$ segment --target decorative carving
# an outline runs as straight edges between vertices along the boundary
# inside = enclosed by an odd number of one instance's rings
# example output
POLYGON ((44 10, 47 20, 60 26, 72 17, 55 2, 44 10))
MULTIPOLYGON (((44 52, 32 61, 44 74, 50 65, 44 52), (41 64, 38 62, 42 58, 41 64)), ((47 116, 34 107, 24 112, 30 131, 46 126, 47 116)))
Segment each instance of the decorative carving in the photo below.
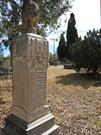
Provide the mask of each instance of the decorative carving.
POLYGON ((46 62, 45 55, 47 55, 43 52, 46 51, 42 49, 44 49, 42 45, 42 41, 41 44, 36 43, 38 44, 35 46, 35 51, 36 49, 35 53, 35 57, 32 62, 32 68, 35 70, 39 69, 44 70, 46 70, 47 64, 47 60, 46 62))
POLYGON ((23 6, 23 25, 22 23, 23 29, 23 33, 36 33, 36 28, 39 16, 39 8, 37 4, 35 4, 37 3, 32 0, 28 0, 30 1, 25 1, 24 5, 23 6))
POLYGON ((29 3, 28 14, 28 32, 32 33, 36 33, 36 28, 38 20, 38 10, 39 10, 38 6, 35 2, 31 0, 30 5, 29 3))
POLYGON ((24 38, 26 37, 22 37, 18 39, 17 38, 14 42, 13 51, 13 56, 16 57, 29 57, 30 55, 30 38, 28 37, 24 38))
POLYGON ((21 118, 26 121, 31 121, 42 116, 46 114, 46 108, 44 108, 45 103, 46 105, 46 100, 47 76, 46 67, 47 63, 46 58, 47 54, 46 53, 47 47, 46 45, 41 39, 37 40, 33 38, 28 38, 25 40, 25 44, 23 42, 23 38, 21 39, 16 41, 15 53, 16 55, 14 56, 16 56, 14 60, 13 65, 14 72, 13 76, 14 82, 13 80, 14 91, 13 95, 14 99, 14 105, 12 110, 13 114, 20 117, 21 118), (24 52, 27 52, 29 49, 30 51, 30 55, 26 55, 25 57, 24 52), (31 104, 27 104, 27 99, 30 103, 31 104), (30 44, 27 46, 26 45, 27 42, 30 44), (25 106, 29 105, 29 109, 25 106), (32 113, 29 116, 28 112, 32 113), (27 93, 29 93, 28 96, 27 98, 27 93), (24 45, 26 46, 23 49, 24 45), (34 53, 33 56, 31 53, 34 53), (39 107, 41 107, 42 106, 41 110, 39 107), (18 44, 18 48, 16 48, 17 46, 18 44), (33 62, 33 66, 32 68, 32 64, 33 62), (34 50, 34 51, 31 50, 35 49, 34 50), (28 119, 26 118, 27 116, 28 118, 28 119), (23 45, 20 44, 22 43, 23 45), (21 50, 21 54, 20 52, 21 50))

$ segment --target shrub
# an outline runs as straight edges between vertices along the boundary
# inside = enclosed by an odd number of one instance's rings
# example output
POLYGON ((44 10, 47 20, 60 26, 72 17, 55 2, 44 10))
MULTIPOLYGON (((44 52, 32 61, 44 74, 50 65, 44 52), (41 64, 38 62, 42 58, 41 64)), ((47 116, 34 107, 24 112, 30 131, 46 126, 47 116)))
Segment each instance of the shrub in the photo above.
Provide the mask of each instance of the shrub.
POLYGON ((76 43, 74 44, 73 45, 70 49, 70 51, 69 49, 70 53, 71 57, 70 57, 72 62, 73 62, 77 71, 80 71, 81 68, 85 68, 87 72, 92 72, 90 73, 97 74, 95 73, 99 70, 97 69, 100 69, 101 63, 101 47, 100 40, 101 32, 99 31, 92 30, 94 31, 91 32, 90 30, 84 38, 84 40, 80 39, 82 38, 77 39, 76 43))

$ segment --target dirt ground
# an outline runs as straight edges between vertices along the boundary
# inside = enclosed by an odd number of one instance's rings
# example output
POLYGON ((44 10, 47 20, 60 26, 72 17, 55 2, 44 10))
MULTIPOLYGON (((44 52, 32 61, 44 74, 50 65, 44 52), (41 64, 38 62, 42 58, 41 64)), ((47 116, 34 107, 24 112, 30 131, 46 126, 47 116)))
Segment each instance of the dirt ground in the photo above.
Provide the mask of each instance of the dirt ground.
MULTIPOLYGON (((101 78, 99 79, 100 78, 95 79, 89 78, 85 75, 81 74, 77 74, 74 70, 71 70, 63 69, 63 66, 50 66, 48 69, 48 78, 47 97, 47 104, 48 102, 50 112, 55 116, 56 122, 60 127, 60 135, 101 135, 101 78)), ((12 93, 13 92, 5 90, 7 91, 0 91, 0 116, 1 114, 0 121, 0 126, 2 127, 4 120, 5 117, 9 114, 12 103, 12 93)))
POLYGON ((89 78, 85 75, 81 75, 77 74, 74 70, 69 70, 65 69, 64 70, 62 66, 58 66, 56 67, 50 67, 48 70, 48 103, 50 107, 50 111, 54 114, 56 119, 56 123, 60 126, 60 134, 63 135, 101 135, 101 78, 99 79, 95 79, 89 78))

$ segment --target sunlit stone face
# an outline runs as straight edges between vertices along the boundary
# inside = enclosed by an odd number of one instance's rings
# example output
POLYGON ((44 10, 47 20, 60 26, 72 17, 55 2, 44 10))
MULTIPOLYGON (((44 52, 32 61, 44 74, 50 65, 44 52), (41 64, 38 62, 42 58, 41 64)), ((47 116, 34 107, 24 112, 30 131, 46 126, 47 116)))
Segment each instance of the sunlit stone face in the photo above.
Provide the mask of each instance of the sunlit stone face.
POLYGON ((23 35, 21 38, 14 40, 13 45, 13 104, 12 113, 25 121, 29 123, 34 120, 39 118, 47 114, 46 103, 46 97, 47 79, 47 75, 48 55, 48 50, 47 41, 45 40, 40 36, 38 36, 34 34, 23 35))

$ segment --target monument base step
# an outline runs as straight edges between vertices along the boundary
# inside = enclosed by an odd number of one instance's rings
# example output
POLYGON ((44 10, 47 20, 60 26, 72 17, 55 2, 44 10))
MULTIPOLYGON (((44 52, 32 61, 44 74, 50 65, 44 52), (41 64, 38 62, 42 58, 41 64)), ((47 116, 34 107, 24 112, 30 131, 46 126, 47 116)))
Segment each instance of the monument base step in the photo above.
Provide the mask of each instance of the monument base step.
POLYGON ((6 118, 6 123, 4 128, 2 129, 1 134, 2 135, 58 135, 59 133, 59 128, 58 126, 53 123, 55 123, 54 120, 54 116, 52 114, 48 114, 38 119, 31 123, 28 123, 22 120, 14 115, 11 115, 6 118))
POLYGON ((58 135, 59 133, 59 126, 55 125, 54 126, 50 128, 50 129, 40 135, 58 135))

